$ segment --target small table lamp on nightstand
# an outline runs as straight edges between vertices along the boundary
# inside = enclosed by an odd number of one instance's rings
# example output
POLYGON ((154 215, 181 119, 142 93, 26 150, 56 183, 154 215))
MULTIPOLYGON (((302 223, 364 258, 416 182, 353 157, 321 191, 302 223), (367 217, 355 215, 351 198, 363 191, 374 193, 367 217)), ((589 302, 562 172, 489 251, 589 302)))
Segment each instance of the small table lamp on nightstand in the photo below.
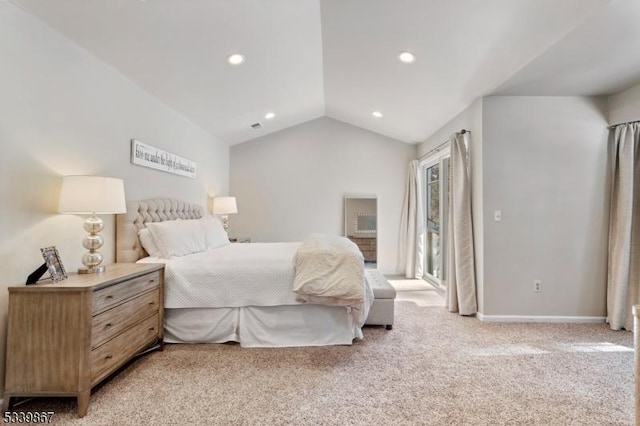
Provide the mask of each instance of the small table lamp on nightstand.
POLYGON ((113 214, 126 212, 126 207, 123 180, 115 178, 92 176, 64 176, 63 180, 59 203, 59 213, 66 214, 90 214, 91 216, 85 221, 84 228, 89 234, 85 236, 82 242, 83 246, 89 250, 82 258, 82 263, 86 266, 79 269, 77 273, 84 274, 105 272, 105 266, 101 264, 103 257, 97 250, 103 245, 103 239, 99 234, 104 227, 102 219, 98 218, 95 214, 113 214))
POLYGON ((228 215, 238 213, 238 211, 235 197, 227 196, 229 197, 215 197, 213 201, 213 214, 221 215, 223 220, 223 226, 226 232, 228 233, 229 224, 228 221, 229 220, 228 215))

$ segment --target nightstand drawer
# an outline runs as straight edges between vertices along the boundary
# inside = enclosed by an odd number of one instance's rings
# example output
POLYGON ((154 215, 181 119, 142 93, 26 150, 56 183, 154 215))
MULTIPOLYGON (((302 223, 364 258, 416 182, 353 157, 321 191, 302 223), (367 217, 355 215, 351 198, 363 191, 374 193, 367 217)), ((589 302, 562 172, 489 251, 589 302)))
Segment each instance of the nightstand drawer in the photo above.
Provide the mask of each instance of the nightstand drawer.
POLYGON ((141 350, 156 339, 159 335, 158 324, 159 326, 159 316, 156 314, 145 320, 109 341, 91 352, 91 381, 92 385, 111 372, 118 366, 128 359, 137 352, 141 350))
POLYGON ((120 303, 125 300, 147 291, 158 288, 160 279, 159 271, 133 279, 125 284, 127 285, 114 285, 95 291, 93 295, 93 314, 95 315, 103 311, 120 303))
POLYGON ((135 298, 102 313, 94 317, 92 323, 92 350, 101 345, 106 341, 143 319, 153 314, 158 312, 160 292, 156 289, 135 298))

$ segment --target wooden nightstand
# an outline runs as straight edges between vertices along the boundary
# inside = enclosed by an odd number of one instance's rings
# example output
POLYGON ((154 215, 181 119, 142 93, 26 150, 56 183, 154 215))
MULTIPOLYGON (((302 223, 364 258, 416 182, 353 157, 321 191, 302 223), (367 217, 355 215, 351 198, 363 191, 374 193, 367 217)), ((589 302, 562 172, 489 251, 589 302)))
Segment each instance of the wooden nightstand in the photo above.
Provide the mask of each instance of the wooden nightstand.
POLYGON ((251 242, 251 238, 247 237, 240 237, 236 238, 229 238, 229 241, 232 243, 249 243, 251 242))
POLYGON ((45 283, 37 285, 9 287, 9 304, 5 386, 3 410, 9 409, 12 396, 76 396, 78 403, 78 417, 84 417, 87 411, 91 389, 140 352, 158 342, 162 345, 163 334, 164 264, 122 264, 109 265, 104 273, 84 275, 70 274, 68 279, 58 283, 45 283))

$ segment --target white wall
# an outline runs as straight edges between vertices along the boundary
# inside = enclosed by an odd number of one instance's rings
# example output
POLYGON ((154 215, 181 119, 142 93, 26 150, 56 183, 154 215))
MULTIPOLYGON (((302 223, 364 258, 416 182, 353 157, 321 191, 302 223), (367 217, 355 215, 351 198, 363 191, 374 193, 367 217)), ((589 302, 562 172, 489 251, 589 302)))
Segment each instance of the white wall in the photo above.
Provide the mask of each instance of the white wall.
POLYGON ((482 99, 478 99, 470 106, 455 117, 417 147, 419 156, 423 156, 449 139, 452 134, 463 129, 471 131, 469 148, 470 154, 471 187, 472 203, 476 276, 478 303, 479 312, 483 312, 484 266, 483 198, 483 105, 482 99))
MULTIPOLYGON (((507 315, 526 317, 550 316, 604 317, 605 309, 609 174, 607 154, 607 100, 602 98, 558 97, 486 97, 477 101, 419 146, 418 153, 422 155, 443 142, 454 132, 463 128, 471 130, 472 201, 479 311, 485 317, 507 315), (532 293, 533 280, 542 280, 543 293, 532 293), (493 221, 494 210, 501 210, 503 219, 498 223, 493 221)), ((633 108, 632 97, 626 94, 624 108, 633 108)))
POLYGON ((378 268, 384 272, 393 273, 397 271, 397 250, 401 211, 408 165, 416 156, 416 147, 325 117, 231 147, 230 193, 237 197, 239 213, 230 217, 230 234, 251 237, 253 242, 288 241, 300 241, 307 235, 314 232, 342 235, 344 231, 344 195, 378 195, 378 268))
MULTIPOLYGON (((39 248, 51 245, 57 246, 67 271, 79 268, 84 250, 81 245, 83 217, 56 214, 62 175, 83 174, 111 176, 124 179, 127 200, 161 196, 177 197, 194 202, 206 203, 206 192, 226 193, 228 188, 229 148, 133 84, 116 71, 9 2, 0 2, 0 94, 0 142, 3 164, 0 168, 0 235, 0 275, 2 279, 0 294, 0 366, 4 366, 4 334, 6 326, 7 286, 24 284, 25 277, 43 262, 39 248), (198 162, 198 178, 191 179, 130 164, 130 138, 134 138, 198 162)), ((105 216, 105 244, 102 249, 106 265, 113 262, 115 253, 113 216, 105 216)))
POLYGON ((486 97, 483 102, 484 294, 483 314, 488 315, 558 316, 605 317, 609 190, 607 147, 607 103, 605 98, 555 97, 486 97), (542 280, 542 293, 532 293, 533 282, 537 279, 542 280), (493 210, 502 210, 502 222, 493 222, 493 210))
POLYGON ((627 122, 640 120, 640 83, 638 85, 619 93, 609 97, 609 124, 613 125, 627 122))

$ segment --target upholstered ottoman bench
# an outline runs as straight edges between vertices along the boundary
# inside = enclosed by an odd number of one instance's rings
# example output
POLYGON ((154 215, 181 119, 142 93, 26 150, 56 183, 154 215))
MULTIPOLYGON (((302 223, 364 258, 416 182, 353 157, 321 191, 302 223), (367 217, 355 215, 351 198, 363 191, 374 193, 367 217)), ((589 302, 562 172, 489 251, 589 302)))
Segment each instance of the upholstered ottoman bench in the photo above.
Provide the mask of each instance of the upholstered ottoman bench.
POLYGON ((385 278, 378 270, 365 269, 365 277, 372 288, 374 293, 374 302, 371 307, 365 324, 370 325, 381 325, 385 326, 387 330, 391 330, 394 322, 394 302, 396 295, 396 290, 385 278))

